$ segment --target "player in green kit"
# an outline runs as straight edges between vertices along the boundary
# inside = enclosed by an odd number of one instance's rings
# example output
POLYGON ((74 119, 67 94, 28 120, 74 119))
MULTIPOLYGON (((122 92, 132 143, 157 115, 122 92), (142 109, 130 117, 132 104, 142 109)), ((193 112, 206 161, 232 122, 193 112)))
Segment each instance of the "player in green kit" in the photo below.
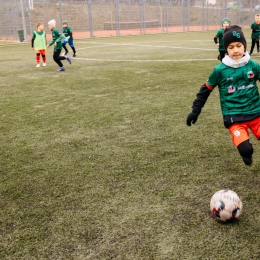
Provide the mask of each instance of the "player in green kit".
POLYGON ((251 49, 249 54, 250 56, 253 52, 255 45, 256 43, 257 47, 257 52, 259 53, 260 49, 259 51, 259 45, 260 29, 260 15, 258 14, 256 14, 255 17, 255 22, 251 24, 251 32, 252 30, 251 36, 252 42, 251 49))
POLYGON ((54 50, 53 57, 54 61, 58 64, 60 68, 57 71, 61 72, 66 70, 61 61, 66 59, 71 65, 71 58, 67 56, 60 56, 60 55, 62 48, 62 42, 61 42, 63 37, 58 29, 55 28, 56 24, 56 21, 54 20, 50 20, 48 23, 49 28, 52 32, 52 40, 47 46, 47 48, 54 44, 54 50))
POLYGON ((63 33, 65 37, 65 39, 63 39, 62 44, 63 47, 65 51, 64 55, 67 55, 69 51, 68 50, 66 46, 67 42, 68 43, 73 51, 73 57, 76 57, 77 54, 74 46, 72 30, 71 29, 68 25, 68 22, 67 21, 63 21, 63 33))
POLYGON ((218 47, 219 51, 218 60, 222 61, 222 60, 225 56, 225 51, 223 43, 223 37, 224 31, 229 25, 230 27, 230 20, 228 18, 224 18, 221 23, 222 28, 219 30, 218 31, 214 38, 214 41, 215 43, 218 47))
POLYGON ((212 91, 218 86, 220 99, 220 103, 225 127, 228 129, 231 135, 233 144, 237 147, 238 151, 246 165, 251 165, 252 163, 253 146, 249 140, 249 128, 258 140, 260 139, 260 100, 258 87, 256 83, 260 78, 260 65, 255 61, 250 59, 250 55, 246 51, 247 43, 241 28, 240 26, 234 25, 226 28, 223 37, 224 45, 227 55, 223 58, 221 63, 215 66, 208 79, 198 92, 197 97, 193 102, 192 111, 187 118, 187 125, 190 126, 196 122, 201 111, 212 91))

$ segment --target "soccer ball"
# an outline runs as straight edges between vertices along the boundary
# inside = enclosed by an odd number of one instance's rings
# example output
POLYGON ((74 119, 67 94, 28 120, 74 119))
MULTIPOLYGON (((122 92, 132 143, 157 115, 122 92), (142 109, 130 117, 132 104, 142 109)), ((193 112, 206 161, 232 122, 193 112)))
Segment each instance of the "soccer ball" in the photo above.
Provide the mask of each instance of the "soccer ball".
POLYGON ((236 219, 237 218, 241 215, 242 209, 242 202, 239 197, 234 191, 230 190, 220 190, 213 195, 210 202, 210 209, 213 216, 215 218, 219 220, 224 222, 236 219))

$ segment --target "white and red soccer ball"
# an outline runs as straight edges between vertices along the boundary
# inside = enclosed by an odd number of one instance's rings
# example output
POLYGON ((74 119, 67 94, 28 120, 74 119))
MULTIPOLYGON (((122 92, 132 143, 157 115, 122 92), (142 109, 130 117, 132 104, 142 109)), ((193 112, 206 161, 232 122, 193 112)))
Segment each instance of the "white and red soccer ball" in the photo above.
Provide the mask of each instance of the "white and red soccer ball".
POLYGON ((210 209, 213 216, 215 218, 219 220, 224 222, 233 220, 237 218, 241 215, 242 211, 242 202, 238 195, 233 191, 231 190, 220 190, 213 195, 210 202, 210 209))

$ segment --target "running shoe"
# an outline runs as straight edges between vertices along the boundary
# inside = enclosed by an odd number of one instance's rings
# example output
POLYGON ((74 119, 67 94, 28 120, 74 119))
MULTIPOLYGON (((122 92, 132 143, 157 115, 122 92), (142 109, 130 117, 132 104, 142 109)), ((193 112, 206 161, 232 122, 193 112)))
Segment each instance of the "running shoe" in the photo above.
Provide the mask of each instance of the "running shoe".
POLYGON ((66 58, 69 63, 71 64, 71 57, 67 56, 66 58))
POLYGON ((61 68, 56 71, 60 72, 65 71, 65 67, 61 67, 61 68))

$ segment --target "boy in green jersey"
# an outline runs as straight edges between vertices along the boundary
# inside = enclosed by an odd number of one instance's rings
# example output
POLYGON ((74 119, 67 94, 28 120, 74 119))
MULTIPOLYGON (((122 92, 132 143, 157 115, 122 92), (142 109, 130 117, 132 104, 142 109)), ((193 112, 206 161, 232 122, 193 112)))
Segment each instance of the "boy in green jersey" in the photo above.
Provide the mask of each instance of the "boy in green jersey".
POLYGON ((218 86, 220 99, 220 103, 225 127, 228 129, 231 135, 233 144, 237 147, 238 151, 246 165, 252 165, 253 146, 249 140, 249 128, 258 140, 260 139, 260 101, 258 88, 256 81, 260 79, 260 65, 255 61, 250 59, 250 55, 246 51, 247 44, 243 33, 241 27, 234 25, 226 28, 223 38, 225 48, 227 55, 223 58, 221 63, 214 67, 206 83, 201 88, 197 95, 197 98, 193 101, 192 111, 187 118, 187 125, 190 126, 196 122, 201 111, 212 91, 218 86))
POLYGON ((66 70, 61 61, 62 60, 68 59, 67 60, 71 65, 71 58, 67 56, 60 56, 60 55, 62 48, 62 44, 61 42, 63 37, 58 29, 55 28, 56 24, 56 21, 54 20, 50 20, 48 23, 49 28, 52 32, 52 40, 47 46, 47 48, 54 44, 54 50, 53 57, 54 61, 58 64, 60 68, 57 71, 61 72, 66 70))
POLYGON ((46 66, 46 56, 45 54, 47 42, 46 38, 46 34, 44 30, 44 24, 40 22, 37 25, 37 31, 34 31, 32 36, 31 43, 32 49, 35 50, 36 54, 36 61, 37 65, 36 66, 37 68, 40 67, 40 56, 42 56, 43 64, 43 66, 46 66))
POLYGON ((222 60, 225 56, 225 51, 223 43, 223 37, 224 31, 229 25, 230 27, 230 20, 228 18, 224 18, 221 23, 222 28, 219 30, 218 31, 214 38, 214 41, 217 46, 218 46, 219 52, 218 58, 221 62, 222 60))
POLYGON ((255 45, 256 43, 257 47, 257 51, 259 54, 259 45, 260 29, 260 15, 258 14, 256 14, 255 17, 255 22, 251 24, 251 32, 252 30, 251 36, 252 42, 251 49, 249 54, 250 56, 253 52, 255 45))
POLYGON ((72 30, 68 25, 68 22, 67 21, 63 21, 63 33, 65 37, 66 38, 62 40, 62 45, 65 51, 64 55, 67 55, 69 51, 68 50, 66 46, 67 42, 68 43, 73 51, 73 57, 76 57, 76 51, 74 46, 72 30))

